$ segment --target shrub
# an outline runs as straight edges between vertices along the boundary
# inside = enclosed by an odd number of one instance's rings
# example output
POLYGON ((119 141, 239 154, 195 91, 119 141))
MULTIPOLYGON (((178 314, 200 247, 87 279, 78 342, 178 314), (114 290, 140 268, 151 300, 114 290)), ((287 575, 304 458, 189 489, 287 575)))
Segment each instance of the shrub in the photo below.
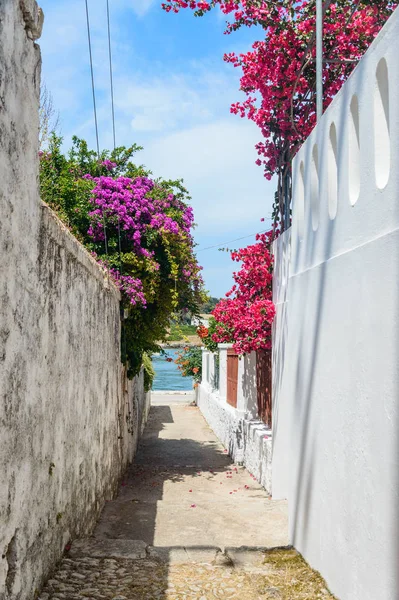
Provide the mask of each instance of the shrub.
POLYGON ((202 372, 202 351, 200 347, 185 347, 179 354, 175 362, 184 377, 192 377, 196 383, 201 380, 202 372))

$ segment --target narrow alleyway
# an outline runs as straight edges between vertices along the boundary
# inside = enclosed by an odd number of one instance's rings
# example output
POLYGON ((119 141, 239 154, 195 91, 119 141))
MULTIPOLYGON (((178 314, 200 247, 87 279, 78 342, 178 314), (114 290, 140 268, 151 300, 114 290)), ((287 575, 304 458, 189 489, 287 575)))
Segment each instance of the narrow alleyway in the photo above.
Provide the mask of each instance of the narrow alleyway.
POLYGON ((261 487, 244 468, 235 466, 206 423, 198 409, 186 403, 175 403, 166 397, 152 405, 149 421, 134 464, 123 481, 117 498, 107 504, 92 537, 75 542, 40 596, 41 600, 73 600, 81 598, 119 600, 182 599, 212 600, 218 598, 240 598, 251 599, 279 597, 277 589, 266 585, 265 577, 270 567, 262 565, 264 557, 259 548, 287 545, 287 522, 285 502, 272 501, 261 487))

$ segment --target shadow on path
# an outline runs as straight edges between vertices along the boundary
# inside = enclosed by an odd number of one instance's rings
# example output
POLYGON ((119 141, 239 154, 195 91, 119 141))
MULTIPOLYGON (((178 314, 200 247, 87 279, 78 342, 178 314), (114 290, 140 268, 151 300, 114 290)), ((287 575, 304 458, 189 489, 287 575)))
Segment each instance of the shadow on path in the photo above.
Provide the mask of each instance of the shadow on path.
MULTIPOLYGON (((54 579, 49 581, 51 593, 44 600, 84 598, 118 600, 144 600, 197 597, 189 585, 206 590, 208 578, 215 579, 214 591, 198 596, 205 599, 241 597, 233 595, 224 595, 224 578, 233 576, 232 569, 243 561, 260 564, 263 559, 261 548, 287 545, 287 519, 285 502, 271 501, 265 491, 244 468, 235 466, 196 407, 172 404, 153 406, 135 461, 127 472, 116 499, 107 503, 92 537, 75 541, 54 579), (173 595, 173 585, 181 588, 179 594, 173 595), (89 581, 78 580, 82 573, 89 581), (68 581, 64 586, 63 575, 68 581), (191 583, 197 577, 197 585, 191 583)), ((248 592, 246 599, 256 598, 248 592)), ((234 577, 244 577, 237 572, 234 577)))

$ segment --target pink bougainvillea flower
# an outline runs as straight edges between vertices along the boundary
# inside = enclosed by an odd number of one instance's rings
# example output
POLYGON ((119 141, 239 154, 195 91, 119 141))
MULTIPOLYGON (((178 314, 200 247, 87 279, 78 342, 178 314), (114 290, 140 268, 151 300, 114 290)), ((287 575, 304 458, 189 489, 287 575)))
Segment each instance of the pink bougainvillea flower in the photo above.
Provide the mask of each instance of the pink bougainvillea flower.
MULTIPOLYGON (((225 53, 224 61, 241 70, 239 90, 247 96, 231 105, 230 112, 255 123, 259 129, 262 139, 255 147, 258 156, 255 163, 264 169, 265 177, 270 180, 275 173, 281 177, 290 172, 290 164, 293 157, 316 123, 316 100, 314 74, 315 68, 315 0, 164 0, 162 6, 166 12, 178 13, 182 9, 194 10, 196 16, 201 16, 216 8, 228 19, 225 34, 231 34, 242 28, 254 28, 259 36, 247 51, 225 53)), ((359 2, 347 0, 336 0, 327 3, 323 17, 323 52, 326 59, 323 63, 323 109, 327 108, 398 4, 395 0, 366 0, 359 2)))

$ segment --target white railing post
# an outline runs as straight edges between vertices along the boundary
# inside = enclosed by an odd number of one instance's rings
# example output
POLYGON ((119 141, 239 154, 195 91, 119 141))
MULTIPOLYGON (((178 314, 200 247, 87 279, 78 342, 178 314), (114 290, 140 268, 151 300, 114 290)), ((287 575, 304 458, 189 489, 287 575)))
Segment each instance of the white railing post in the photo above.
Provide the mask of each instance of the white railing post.
POLYGON ((209 362, 208 355, 209 354, 205 347, 202 347, 202 376, 201 380, 202 384, 208 384, 209 380, 208 369, 209 362))
POLYGON ((241 417, 245 417, 246 407, 245 381, 245 372, 246 368, 247 356, 245 355, 239 357, 238 364, 238 370, 237 393, 237 411, 241 417))
POLYGON ((227 349, 232 347, 232 345, 223 343, 224 344, 218 344, 219 352, 219 394, 220 400, 227 402, 227 349))
POLYGON ((214 363, 214 356, 212 352, 209 352, 208 365, 208 381, 209 385, 212 390, 214 389, 214 376, 215 372, 214 363))

